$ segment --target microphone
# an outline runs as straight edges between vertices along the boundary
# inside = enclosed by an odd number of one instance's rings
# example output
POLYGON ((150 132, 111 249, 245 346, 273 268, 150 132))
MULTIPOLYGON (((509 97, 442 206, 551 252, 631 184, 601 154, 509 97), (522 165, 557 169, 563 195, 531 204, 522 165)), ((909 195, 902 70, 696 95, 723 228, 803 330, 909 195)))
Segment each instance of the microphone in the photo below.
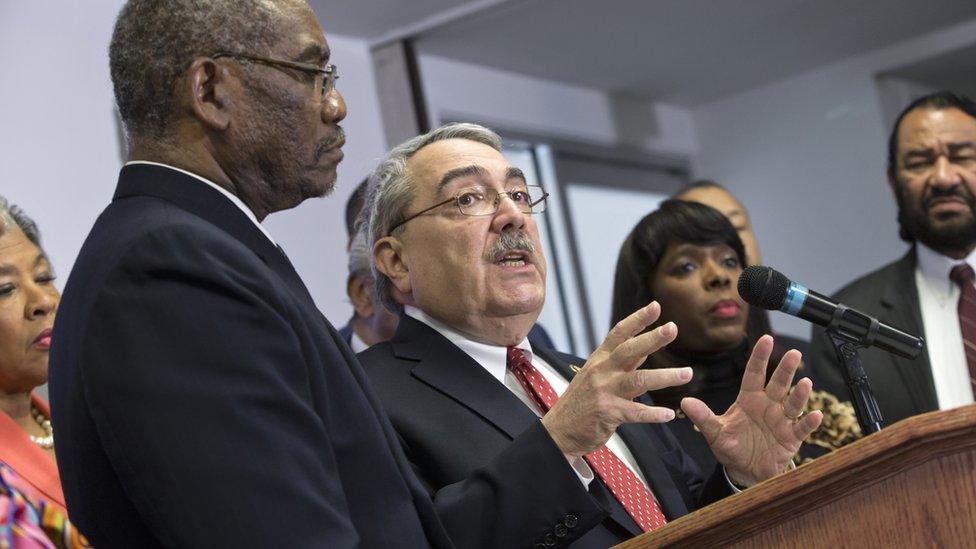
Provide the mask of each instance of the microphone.
POLYGON ((769 310, 777 310, 825 327, 840 337, 866 347, 873 346, 909 359, 914 359, 919 355, 924 345, 922 339, 882 323, 870 316, 841 304, 835 303, 826 297, 790 280, 780 272, 765 266, 749 266, 741 274, 738 281, 738 292, 745 301, 754 306, 769 310))

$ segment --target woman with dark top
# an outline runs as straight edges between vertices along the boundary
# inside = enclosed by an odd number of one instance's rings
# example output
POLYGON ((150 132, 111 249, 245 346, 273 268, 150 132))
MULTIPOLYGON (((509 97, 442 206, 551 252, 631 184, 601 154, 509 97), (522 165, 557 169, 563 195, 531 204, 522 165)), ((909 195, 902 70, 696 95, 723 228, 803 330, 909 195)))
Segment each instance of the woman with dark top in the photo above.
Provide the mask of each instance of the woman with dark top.
MULTIPOLYGON (((680 399, 691 396, 701 399, 713 410, 724 410, 735 401, 750 350, 759 336, 750 337, 747 331, 748 307, 738 295, 736 283, 745 263, 745 250, 736 230, 722 213, 702 204, 677 200, 662 202, 658 210, 644 217, 631 232, 622 246, 616 269, 611 325, 646 303, 656 299, 661 305, 662 313, 658 323, 673 321, 678 325, 678 338, 666 349, 651 356, 642 367, 649 368, 691 366, 694 370, 693 380, 687 384, 654 392, 652 396, 657 404, 675 408, 679 413, 670 426, 686 451, 695 458, 703 470, 712 470, 716 462, 703 437, 680 411, 680 399)), ((856 421, 843 405, 821 391, 814 391, 812 409, 824 408, 824 426, 806 441, 800 452, 801 458, 813 457, 855 439, 856 421)), ((774 364, 781 357, 773 355, 774 364)))

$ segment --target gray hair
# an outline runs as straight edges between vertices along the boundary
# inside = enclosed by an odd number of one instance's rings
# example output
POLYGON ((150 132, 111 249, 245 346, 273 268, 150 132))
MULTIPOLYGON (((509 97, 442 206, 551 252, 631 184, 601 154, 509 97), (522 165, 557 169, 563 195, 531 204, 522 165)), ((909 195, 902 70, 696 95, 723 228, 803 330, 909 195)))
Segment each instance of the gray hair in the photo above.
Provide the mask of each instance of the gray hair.
POLYGON ((41 250, 40 235, 39 230, 35 221, 30 218, 22 209, 15 205, 9 203, 6 198, 0 195, 0 217, 4 222, 2 227, 0 227, 0 236, 6 230, 14 226, 20 229, 31 242, 41 250))
POLYGON ((367 285, 372 282, 373 278, 370 262, 370 258, 371 254, 366 242, 366 237, 363 231, 358 231, 355 235, 350 246, 348 257, 348 269, 349 275, 355 275, 363 278, 367 285))
MULTIPOLYGON (((496 133, 483 126, 467 123, 452 123, 440 127, 428 133, 412 138, 392 149, 373 172, 369 178, 366 200, 362 210, 359 225, 366 233, 366 242, 371 252, 378 240, 391 234, 391 228, 407 217, 407 210, 413 198, 413 191, 407 167, 408 160, 422 148, 436 142, 449 139, 464 139, 484 144, 501 152, 502 140, 496 133)), ((375 262, 371 261, 376 295, 387 309, 395 313, 402 312, 402 306, 394 299, 392 282, 376 268, 375 262)), ((402 225, 392 232, 397 233, 403 230, 402 225)))
POLYGON ((276 35, 275 27, 278 11, 272 0, 129 0, 119 13, 109 48, 110 70, 118 109, 128 135, 164 136, 175 116, 174 92, 178 78, 185 72, 196 58, 212 55, 219 51, 244 52, 259 55, 267 51, 276 35))

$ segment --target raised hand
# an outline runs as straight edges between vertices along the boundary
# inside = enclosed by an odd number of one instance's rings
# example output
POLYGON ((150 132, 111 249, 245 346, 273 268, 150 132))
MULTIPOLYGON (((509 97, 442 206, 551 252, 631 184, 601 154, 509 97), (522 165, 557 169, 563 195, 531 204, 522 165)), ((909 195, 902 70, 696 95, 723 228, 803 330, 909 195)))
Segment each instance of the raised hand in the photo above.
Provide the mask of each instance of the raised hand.
POLYGON ((680 407, 702 432, 718 461, 724 465, 731 479, 737 484, 748 486, 772 477, 785 469, 805 438, 818 428, 823 418, 822 412, 817 411, 801 416, 812 389, 810 378, 803 378, 790 390, 793 377, 801 361, 801 354, 794 349, 785 354, 766 385, 766 366, 773 349, 773 339, 768 335, 762 337, 756 344, 747 365, 737 399, 723 415, 715 415, 703 401, 693 398, 684 398, 680 407))
POLYGON ((557 445, 564 453, 578 457, 594 451, 606 442, 621 423, 661 423, 674 419, 674 412, 668 408, 644 405, 631 400, 647 391, 683 384, 691 380, 691 368, 636 370, 647 356, 673 341, 677 334, 677 328, 672 322, 642 334, 643 330, 657 320, 660 314, 660 306, 656 301, 620 321, 614 327, 576 375, 564 393, 541 421, 557 445))

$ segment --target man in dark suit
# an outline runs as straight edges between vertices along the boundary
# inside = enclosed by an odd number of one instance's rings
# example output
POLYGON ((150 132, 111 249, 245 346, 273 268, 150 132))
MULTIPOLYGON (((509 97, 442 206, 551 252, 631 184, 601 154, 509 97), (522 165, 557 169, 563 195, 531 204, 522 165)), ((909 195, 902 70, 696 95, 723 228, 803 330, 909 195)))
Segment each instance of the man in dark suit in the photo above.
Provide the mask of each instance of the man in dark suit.
POLYGON ((342 154, 345 102, 334 88, 335 74, 325 37, 310 7, 302 0, 263 1, 223 0, 208 2, 131 0, 119 14, 110 49, 113 84, 128 139, 130 162, 122 169, 114 199, 96 222, 67 281, 52 349, 50 387, 61 479, 72 519, 96 547, 451 547, 427 493, 414 475, 354 356, 316 306, 284 253, 258 223, 268 215, 330 192, 342 154))
MULTIPOLYGON (((604 547, 652 529, 732 490, 720 467, 705 483, 662 423, 674 418, 674 410, 657 407, 644 394, 647 390, 687 382, 691 369, 635 370, 646 356, 674 339, 678 328, 670 323, 645 332, 659 318, 660 306, 652 303, 621 322, 587 361, 539 348, 526 338, 544 303, 546 264, 534 218, 544 205, 542 190, 528 186, 522 173, 503 159, 499 137, 485 127, 454 123, 395 147, 372 175, 365 211, 379 298, 390 308, 404 311, 395 338, 359 355, 396 428, 411 462, 431 491, 441 517, 454 541, 461 546, 513 547, 526 545, 604 547)), ((765 368, 773 342, 767 337, 760 342, 749 364, 740 397, 724 416, 715 416, 701 401, 687 399, 682 408, 704 431, 731 479, 745 486, 783 471, 804 437, 820 424, 819 411, 797 420, 811 389, 808 380, 787 396, 800 356, 789 352, 765 388, 765 368)))
MULTIPOLYGON (((966 318, 959 310, 965 293, 974 291, 972 280, 959 280, 954 274, 976 265, 976 105, 970 100, 945 91, 921 97, 906 107, 898 117, 889 140, 887 177, 899 207, 900 236, 913 247, 900 259, 854 281, 835 294, 833 299, 862 311, 904 331, 924 337, 927 349, 913 361, 872 348, 859 352, 886 424, 928 411, 951 408, 973 402, 973 390, 976 384, 976 354, 967 355, 966 348, 976 344, 965 333, 966 318)), ((813 375, 836 391, 848 392, 844 387, 842 367, 823 329, 814 329, 813 375)))

